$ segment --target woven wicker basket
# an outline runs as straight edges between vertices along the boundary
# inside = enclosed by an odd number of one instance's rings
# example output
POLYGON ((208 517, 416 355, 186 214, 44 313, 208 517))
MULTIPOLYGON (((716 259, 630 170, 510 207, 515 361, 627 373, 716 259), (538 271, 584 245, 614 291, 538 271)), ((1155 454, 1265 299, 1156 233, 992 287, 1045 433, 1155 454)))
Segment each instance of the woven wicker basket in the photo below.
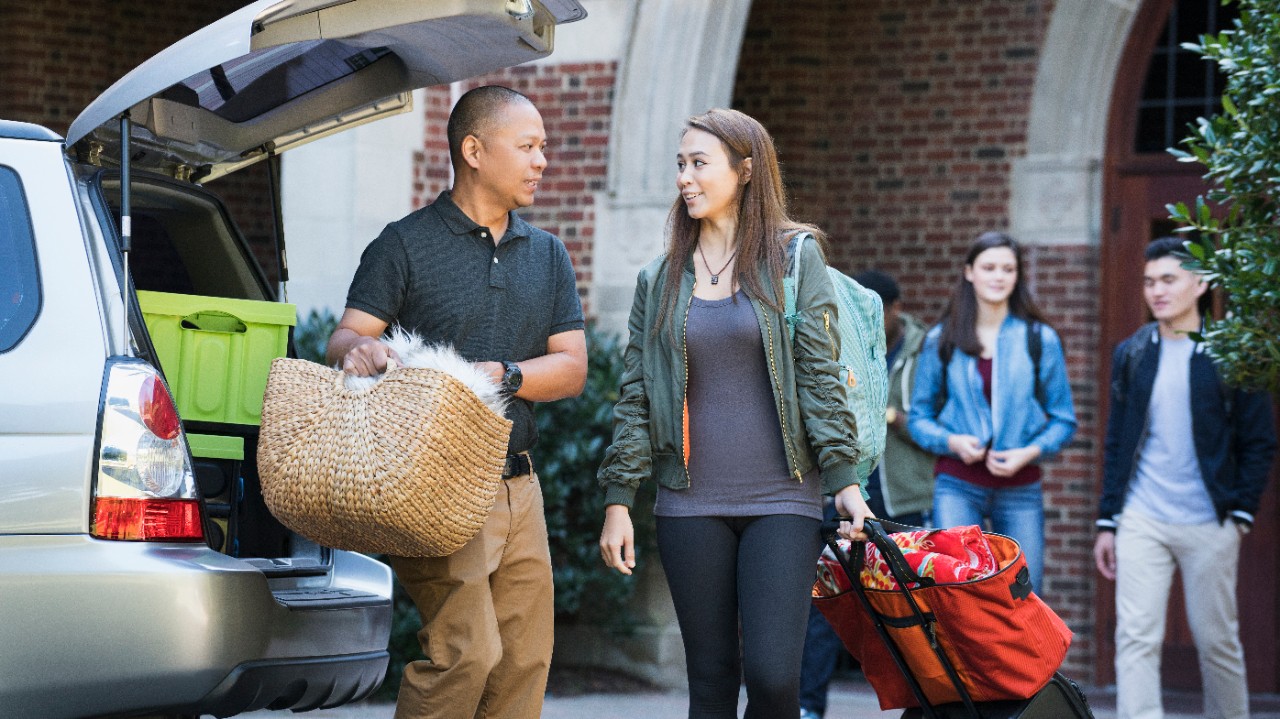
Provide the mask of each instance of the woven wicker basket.
POLYGON ((310 540, 338 549, 416 557, 448 555, 477 534, 493 505, 503 469, 511 423, 488 408, 467 387, 447 373, 431 369, 396 368, 366 390, 347 389, 342 372, 303 360, 281 358, 273 361, 265 393, 257 458, 264 499, 272 514, 287 527, 310 540))

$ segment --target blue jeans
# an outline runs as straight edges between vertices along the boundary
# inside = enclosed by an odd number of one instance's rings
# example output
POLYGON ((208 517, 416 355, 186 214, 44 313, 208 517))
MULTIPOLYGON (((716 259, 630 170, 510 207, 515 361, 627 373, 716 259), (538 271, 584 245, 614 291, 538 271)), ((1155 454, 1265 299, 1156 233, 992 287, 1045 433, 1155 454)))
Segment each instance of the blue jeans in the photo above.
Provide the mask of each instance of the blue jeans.
POLYGON ((1018 541, 1025 556, 1033 587, 1036 592, 1042 592, 1044 560, 1044 511, 1041 482, 1006 488, 990 488, 977 485, 944 473, 937 475, 934 492, 933 521, 936 527, 975 525, 984 526, 984 519, 990 519, 990 530, 1010 537, 1018 541))

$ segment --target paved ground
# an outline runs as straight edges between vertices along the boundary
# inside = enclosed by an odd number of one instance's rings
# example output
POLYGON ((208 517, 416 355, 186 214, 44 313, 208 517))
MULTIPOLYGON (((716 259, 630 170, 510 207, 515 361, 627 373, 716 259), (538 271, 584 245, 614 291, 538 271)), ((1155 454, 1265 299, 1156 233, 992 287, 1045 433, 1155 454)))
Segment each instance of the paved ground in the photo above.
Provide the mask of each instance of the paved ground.
MULTIPOLYGON (((573 697, 547 697, 542 719, 685 719, 687 710, 686 696, 682 693, 636 693, 632 694, 595 694, 573 697)), ((843 681, 833 685, 829 698, 828 719, 888 719, 900 716, 900 711, 881 712, 870 688, 860 681, 843 681)), ((392 706, 385 704, 362 704, 338 709, 310 712, 296 716, 307 719, 392 719, 392 706)), ((1202 716, 1200 695, 1183 693, 1168 693, 1165 700, 1166 719, 1195 719, 1202 716)), ((1280 719, 1280 695, 1261 695, 1253 698, 1252 719, 1280 719)), ((1115 719, 1114 695, 1102 690, 1089 692, 1089 697, 1096 719, 1115 719)), ((264 711, 241 715, 255 719, 282 719, 296 715, 264 711)))

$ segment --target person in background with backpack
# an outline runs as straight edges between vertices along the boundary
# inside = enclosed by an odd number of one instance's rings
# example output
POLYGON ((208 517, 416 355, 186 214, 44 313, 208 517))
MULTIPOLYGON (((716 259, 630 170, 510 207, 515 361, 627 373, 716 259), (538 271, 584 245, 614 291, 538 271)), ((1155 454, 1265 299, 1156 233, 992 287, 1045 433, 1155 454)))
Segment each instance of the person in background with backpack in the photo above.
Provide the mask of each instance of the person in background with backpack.
POLYGON ((928 328, 922 321, 900 309, 900 288, 892 276, 877 270, 867 270, 854 275, 853 279, 863 286, 877 293, 883 301, 887 352, 885 358, 888 375, 888 400, 885 419, 888 430, 883 459, 866 483, 869 507, 878 516, 906 525, 924 526, 930 522, 934 480, 933 468, 937 457, 919 447, 909 434, 907 420, 920 355, 928 328))
POLYGON ((1271 400, 1265 392, 1248 392, 1225 385, 1212 358, 1189 333, 1200 332, 1209 300, 1208 287, 1199 276, 1181 266, 1182 241, 1168 236, 1153 241, 1145 250, 1144 298, 1154 319, 1116 347, 1111 366, 1110 405, 1105 444, 1104 477, 1094 554, 1099 573, 1116 582, 1115 666, 1117 685, 1117 716, 1121 719, 1160 719, 1163 715, 1159 674, 1168 598, 1175 569, 1181 572, 1187 616, 1197 650, 1207 719, 1243 719, 1249 716, 1247 682, 1238 622, 1237 577, 1241 539, 1251 528, 1276 450, 1271 400))
POLYGON ((971 246, 941 322, 928 333, 919 361, 908 421, 909 432, 921 448, 939 455, 935 468, 933 523, 939 527, 980 525, 989 518, 992 530, 1018 540, 1026 557, 1033 589, 1043 591, 1044 513, 1039 462, 1059 451, 1074 435, 1076 424, 1062 345, 1056 332, 1046 323, 1026 285, 1021 249, 1014 239, 1000 232, 985 232, 971 246))
POLYGON ((747 686, 746 719, 797 718, 801 654, 817 558, 821 547, 822 493, 834 494, 838 511, 851 518, 841 531, 860 536, 863 519, 870 516, 859 483, 854 419, 840 375, 836 293, 818 242, 804 242, 799 253, 796 306, 800 308, 793 341, 784 318, 784 279, 789 243, 799 234, 819 231, 789 220, 773 140, 756 120, 734 110, 714 109, 687 120, 676 156, 676 199, 667 221, 668 251, 639 272, 612 438, 598 474, 607 506, 599 547, 605 564, 630 576, 637 562, 631 511, 638 484, 652 477, 659 484, 655 507, 657 544, 679 622, 686 655, 691 718, 736 717, 740 680, 747 686))
MULTIPOLYGON (((887 369, 888 392, 885 421, 888 428, 883 459, 866 481, 868 505, 875 516, 908 525, 923 526, 927 524, 932 504, 935 456, 919 448, 907 432, 907 414, 919 356, 928 327, 918 319, 900 310, 901 289, 891 276, 878 270, 866 270, 853 276, 854 281, 877 294, 882 302, 887 350, 882 357, 887 369)), ((844 646, 816 605, 811 608, 806 634, 801 681, 801 719, 821 719, 826 711, 829 686, 844 646)))

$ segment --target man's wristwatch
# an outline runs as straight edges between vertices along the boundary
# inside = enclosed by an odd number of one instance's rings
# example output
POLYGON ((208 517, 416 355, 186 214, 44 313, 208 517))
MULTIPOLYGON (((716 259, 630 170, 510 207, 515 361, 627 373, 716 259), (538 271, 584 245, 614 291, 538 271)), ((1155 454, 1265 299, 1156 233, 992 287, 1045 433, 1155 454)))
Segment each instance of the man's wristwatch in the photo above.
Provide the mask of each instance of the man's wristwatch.
POLYGON ((509 395, 515 395, 521 387, 523 382, 523 377, 521 369, 517 363, 510 361, 503 361, 504 371, 501 384, 503 392, 509 395))

